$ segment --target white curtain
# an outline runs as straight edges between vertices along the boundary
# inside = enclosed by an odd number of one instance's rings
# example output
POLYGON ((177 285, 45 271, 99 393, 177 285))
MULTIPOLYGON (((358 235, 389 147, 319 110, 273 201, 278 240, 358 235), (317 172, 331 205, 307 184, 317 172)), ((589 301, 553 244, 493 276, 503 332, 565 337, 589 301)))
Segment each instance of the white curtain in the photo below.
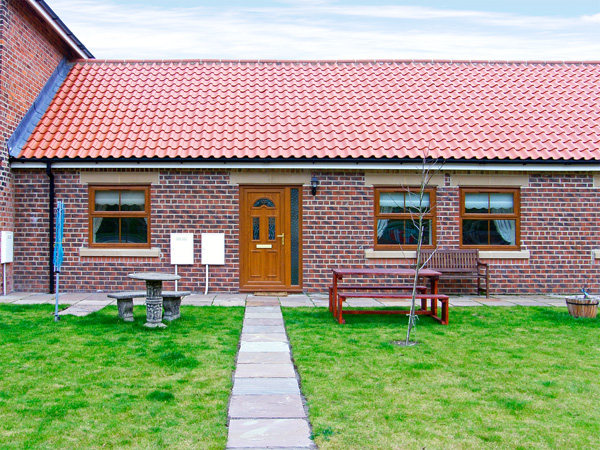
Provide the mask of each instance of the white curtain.
POLYGON ((389 220, 385 219, 384 220, 380 219, 377 224, 377 235, 378 239, 381 238, 388 224, 389 220))
POLYGON ((501 236, 503 240, 509 243, 509 245, 516 245, 516 221, 512 220, 493 220, 496 229, 501 236))

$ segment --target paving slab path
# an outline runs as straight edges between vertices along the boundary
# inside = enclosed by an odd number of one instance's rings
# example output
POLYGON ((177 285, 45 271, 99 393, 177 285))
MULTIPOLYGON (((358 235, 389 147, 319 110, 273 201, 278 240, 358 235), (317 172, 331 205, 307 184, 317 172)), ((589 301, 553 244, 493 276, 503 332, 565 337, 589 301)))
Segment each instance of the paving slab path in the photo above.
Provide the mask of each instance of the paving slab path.
POLYGON ((298 377, 292 361, 289 341, 284 326, 279 300, 273 298, 247 299, 241 338, 228 413, 229 430, 227 446, 227 450, 284 450, 317 449, 311 438, 311 430, 300 389, 298 377))

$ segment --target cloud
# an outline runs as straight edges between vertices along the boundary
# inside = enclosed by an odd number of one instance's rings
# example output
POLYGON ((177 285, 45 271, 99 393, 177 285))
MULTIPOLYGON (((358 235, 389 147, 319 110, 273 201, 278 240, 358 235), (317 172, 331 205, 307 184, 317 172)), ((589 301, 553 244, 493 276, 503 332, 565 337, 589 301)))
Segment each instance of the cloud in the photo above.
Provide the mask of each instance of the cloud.
POLYGON ((283 0, 268 8, 247 7, 234 9, 223 7, 204 7, 178 8, 122 5, 110 0, 53 0, 48 3, 76 35, 98 59, 177 59, 182 58, 215 59, 513 59, 580 60, 597 59, 600 54, 600 15, 571 19, 521 16, 474 11, 459 11, 407 6, 372 7, 359 5, 342 7, 323 0, 283 0))

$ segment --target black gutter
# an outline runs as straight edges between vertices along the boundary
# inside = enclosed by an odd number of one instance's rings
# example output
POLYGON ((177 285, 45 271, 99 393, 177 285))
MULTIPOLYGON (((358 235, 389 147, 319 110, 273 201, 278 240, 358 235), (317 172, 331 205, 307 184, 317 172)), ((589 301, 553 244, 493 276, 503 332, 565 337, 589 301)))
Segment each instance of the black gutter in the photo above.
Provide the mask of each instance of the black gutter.
POLYGON ((48 232, 49 236, 49 293, 54 293, 55 289, 53 256, 54 254, 54 243, 55 239, 54 234, 55 213, 54 209, 55 193, 55 182, 51 162, 47 162, 46 169, 46 173, 49 178, 49 202, 48 206, 49 222, 49 228, 48 232))
MULTIPOLYGON (((135 163, 139 164, 150 163, 243 163, 251 164, 256 163, 311 163, 315 164, 322 163, 348 163, 349 167, 353 164, 409 163, 422 163, 422 158, 343 158, 339 157, 331 158, 179 158, 115 158, 111 157, 105 158, 26 158, 10 157, 8 161, 18 163, 41 163, 45 164, 59 163, 63 164, 74 163, 135 163)), ((576 164, 589 164, 600 163, 600 160, 568 159, 561 160, 525 159, 481 159, 449 158, 440 160, 440 162, 480 165, 492 163, 510 165, 544 164, 553 165, 576 164)))

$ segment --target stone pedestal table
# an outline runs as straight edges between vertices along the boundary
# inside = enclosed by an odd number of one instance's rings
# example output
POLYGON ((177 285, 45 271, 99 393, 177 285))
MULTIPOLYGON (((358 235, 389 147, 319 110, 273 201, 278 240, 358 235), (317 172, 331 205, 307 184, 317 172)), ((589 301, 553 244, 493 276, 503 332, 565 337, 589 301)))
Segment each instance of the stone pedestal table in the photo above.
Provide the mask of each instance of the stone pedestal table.
POLYGON ((133 273, 128 275, 129 278, 143 280, 146 282, 146 302, 147 322, 143 325, 151 328, 160 327, 167 327, 162 322, 163 305, 162 290, 162 285, 164 281, 172 281, 179 280, 181 277, 175 274, 159 272, 142 272, 138 273, 133 273))

